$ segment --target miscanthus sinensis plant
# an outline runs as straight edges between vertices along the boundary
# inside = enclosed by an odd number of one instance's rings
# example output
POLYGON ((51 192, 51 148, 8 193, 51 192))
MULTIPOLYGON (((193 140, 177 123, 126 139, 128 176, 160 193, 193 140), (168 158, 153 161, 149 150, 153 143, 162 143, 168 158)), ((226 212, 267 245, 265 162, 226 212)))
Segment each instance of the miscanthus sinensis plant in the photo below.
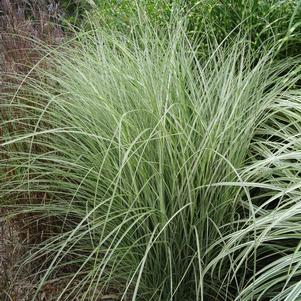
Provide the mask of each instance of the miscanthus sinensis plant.
POLYGON ((301 244, 301 176, 300 172, 301 146, 301 92, 295 88, 298 77, 298 60, 273 61, 272 50, 254 61, 252 52, 243 39, 238 39, 229 46, 220 45, 210 48, 206 58, 198 54, 198 44, 188 40, 182 27, 178 26, 161 35, 149 28, 122 35, 97 29, 85 35, 62 50, 53 50, 49 56, 54 68, 40 72, 42 80, 28 76, 15 91, 2 93, 3 107, 10 118, 2 119, 3 138, 1 144, 1 201, 10 209, 11 217, 18 215, 30 218, 31 225, 44 224, 46 228, 43 238, 30 244, 28 253, 19 269, 31 264, 36 288, 36 295, 46 282, 57 281, 64 284, 56 300, 100 300, 103 296, 126 300, 196 301, 211 300, 299 300, 301 296, 301 244))

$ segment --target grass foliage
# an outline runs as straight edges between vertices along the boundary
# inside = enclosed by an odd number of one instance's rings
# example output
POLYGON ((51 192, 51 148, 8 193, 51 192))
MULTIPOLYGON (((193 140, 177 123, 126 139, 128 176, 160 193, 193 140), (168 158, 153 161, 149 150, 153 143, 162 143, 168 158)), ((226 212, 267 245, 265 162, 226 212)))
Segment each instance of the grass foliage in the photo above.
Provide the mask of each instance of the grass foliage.
POLYGON ((65 284, 56 300, 97 300, 108 295, 119 300, 201 301, 206 300, 299 300, 301 296, 300 239, 301 204, 300 200, 301 92, 295 88, 300 62, 297 58, 274 62, 273 49, 265 53, 254 53, 244 36, 229 43, 207 48, 210 58, 199 56, 197 45, 187 37, 185 26, 180 24, 162 35, 148 26, 128 34, 119 34, 98 28, 72 42, 71 47, 52 50, 49 60, 54 68, 39 71, 43 80, 27 77, 25 89, 21 85, 13 92, 2 93, 2 98, 11 100, 1 105, 11 117, 0 121, 4 132, 0 152, 1 156, 0 199, 15 210, 12 215, 29 216, 30 223, 47 224, 42 240, 31 245, 27 256, 20 266, 20 270, 29 264, 36 267, 33 276, 38 292, 47 282, 58 281, 65 284))

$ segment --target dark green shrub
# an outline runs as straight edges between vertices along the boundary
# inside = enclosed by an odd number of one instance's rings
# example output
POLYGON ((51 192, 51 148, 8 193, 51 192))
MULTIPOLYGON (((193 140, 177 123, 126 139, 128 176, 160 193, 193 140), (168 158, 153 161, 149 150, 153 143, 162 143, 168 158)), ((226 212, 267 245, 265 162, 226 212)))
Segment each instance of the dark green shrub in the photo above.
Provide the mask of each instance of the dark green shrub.
POLYGON ((189 18, 190 30, 201 34, 205 30, 210 32, 219 43, 228 36, 234 35, 240 32, 247 36, 255 49, 263 47, 268 47, 277 40, 280 48, 286 52, 286 55, 298 54, 301 44, 301 2, 293 0, 280 1, 278 0, 226 0, 228 1, 218 0, 196 1, 192 0, 197 4, 190 10, 189 18))

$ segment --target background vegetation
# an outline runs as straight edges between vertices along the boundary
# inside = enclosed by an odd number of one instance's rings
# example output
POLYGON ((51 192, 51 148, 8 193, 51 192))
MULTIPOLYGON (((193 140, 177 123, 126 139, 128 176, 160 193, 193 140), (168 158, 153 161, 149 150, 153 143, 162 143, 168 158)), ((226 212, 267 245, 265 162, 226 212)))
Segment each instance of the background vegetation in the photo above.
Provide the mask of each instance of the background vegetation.
POLYGON ((186 1, 176 0, 161 0, 157 1, 149 0, 143 0, 135 2, 129 0, 117 1, 86 0, 84 1, 60 0, 59 3, 69 14, 69 20, 79 24, 85 23, 86 18, 85 12, 89 11, 97 15, 98 22, 100 19, 102 25, 127 31, 133 25, 141 22, 141 19, 146 19, 155 26, 164 27, 174 15, 175 11, 187 17, 189 31, 197 35, 204 32, 210 32, 210 41, 215 40, 219 43, 229 36, 234 36, 238 33, 245 34, 255 48, 269 47, 278 41, 282 47, 286 57, 289 54, 295 55, 299 53, 301 28, 301 5, 299 0, 231 0, 227 1, 215 0, 207 0, 203 1, 193 0, 186 1))

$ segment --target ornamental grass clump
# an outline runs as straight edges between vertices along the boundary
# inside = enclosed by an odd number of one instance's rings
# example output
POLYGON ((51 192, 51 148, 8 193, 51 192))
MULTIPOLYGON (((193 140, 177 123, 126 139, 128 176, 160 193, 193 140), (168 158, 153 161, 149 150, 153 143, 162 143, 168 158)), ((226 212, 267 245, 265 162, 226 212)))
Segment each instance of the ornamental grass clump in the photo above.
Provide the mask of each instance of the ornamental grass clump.
POLYGON ((300 295, 300 199, 301 92, 293 89, 298 78, 299 61, 292 59, 277 63, 273 61, 272 50, 258 57, 244 39, 237 38, 231 45, 212 47, 206 59, 197 53, 198 45, 187 38, 184 26, 178 25, 162 35, 147 26, 126 35, 96 29, 86 34, 79 34, 78 40, 62 50, 52 50, 48 57, 53 68, 40 70, 42 81, 28 77, 25 95, 21 86, 5 106, 6 111, 17 109, 26 117, 15 117, 1 122, 2 127, 15 126, 18 130, 3 136, 0 166, 4 171, 0 179, 0 199, 11 211, 10 219, 19 214, 29 217, 29 223, 47 225, 43 240, 29 246, 28 254, 20 264, 20 271, 29 264, 34 268, 32 278, 36 285, 36 296, 44 284, 58 282, 64 285, 55 300, 100 300, 110 297, 117 300, 297 300, 300 295))

